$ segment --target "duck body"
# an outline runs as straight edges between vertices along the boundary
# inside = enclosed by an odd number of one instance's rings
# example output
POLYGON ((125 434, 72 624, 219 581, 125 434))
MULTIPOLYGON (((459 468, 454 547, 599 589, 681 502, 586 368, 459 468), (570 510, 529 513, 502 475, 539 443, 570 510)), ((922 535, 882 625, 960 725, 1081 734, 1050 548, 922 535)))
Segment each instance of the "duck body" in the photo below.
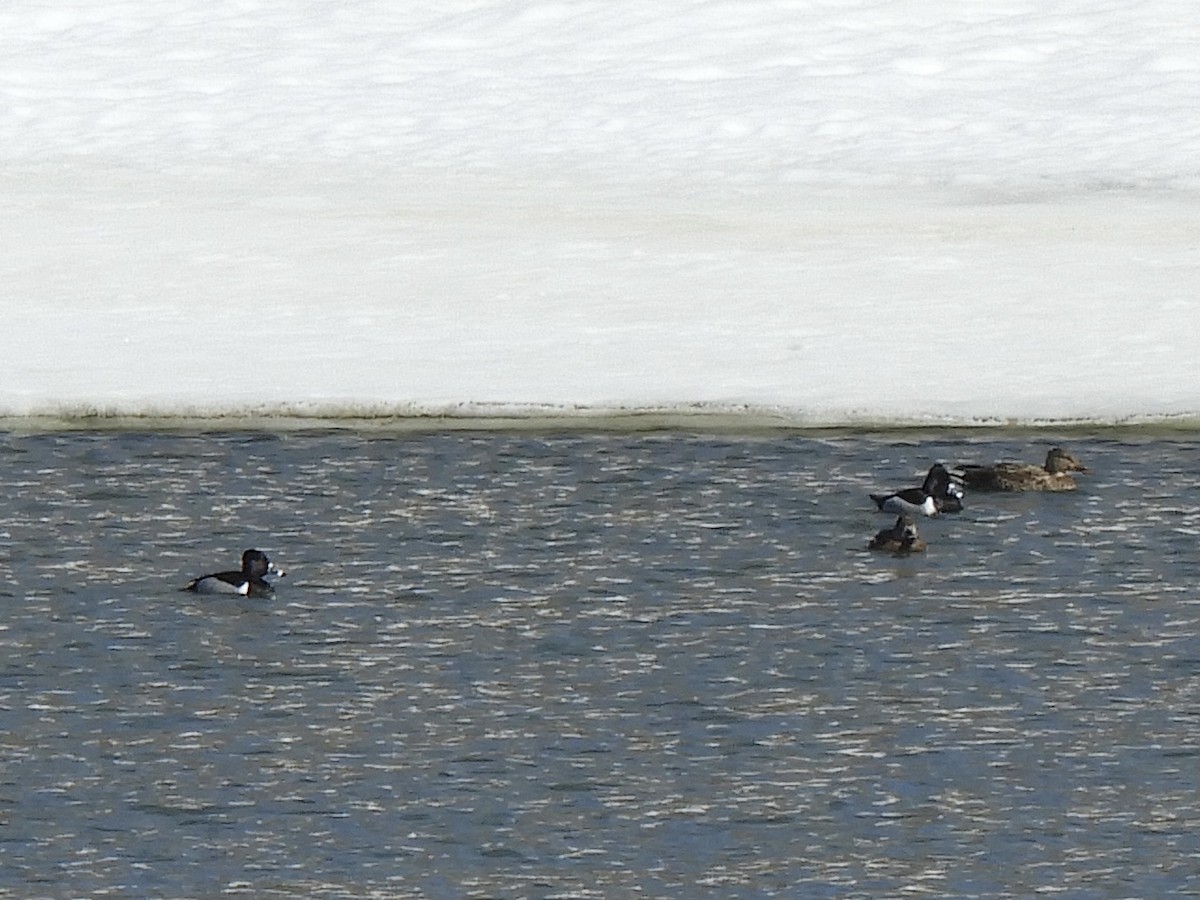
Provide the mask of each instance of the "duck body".
POLYGON ((242 570, 218 572, 198 577, 181 589, 199 594, 223 594, 253 597, 269 597, 274 595, 274 587, 266 579, 266 575, 273 574, 281 577, 286 573, 272 565, 266 554, 259 550, 249 549, 242 554, 242 570))
POLYGON ((1087 468, 1075 456, 1056 446, 1048 452, 1045 465, 1041 467, 1031 464, 1016 462, 1001 462, 994 465, 964 465, 959 468, 962 480, 969 489, 984 492, 1047 491, 1051 492, 1070 491, 1078 488, 1071 472, 1088 472, 1087 468))
POLYGON ((911 516, 900 515, 892 527, 878 532, 871 540, 867 549, 898 554, 906 554, 925 551, 927 547, 926 541, 920 538, 914 521, 911 516))
POLYGON ((908 490, 891 494, 870 494, 871 498, 876 504, 880 511, 909 516, 919 515, 932 516, 936 515, 938 511, 935 499, 918 489, 908 489, 908 490))
POLYGON ((891 494, 870 494, 880 511, 912 515, 933 515, 937 513, 960 512, 963 507, 961 500, 963 492, 960 483, 941 463, 937 463, 929 470, 921 487, 908 488, 891 494), (929 511, 930 507, 927 498, 931 498, 933 512, 929 511))

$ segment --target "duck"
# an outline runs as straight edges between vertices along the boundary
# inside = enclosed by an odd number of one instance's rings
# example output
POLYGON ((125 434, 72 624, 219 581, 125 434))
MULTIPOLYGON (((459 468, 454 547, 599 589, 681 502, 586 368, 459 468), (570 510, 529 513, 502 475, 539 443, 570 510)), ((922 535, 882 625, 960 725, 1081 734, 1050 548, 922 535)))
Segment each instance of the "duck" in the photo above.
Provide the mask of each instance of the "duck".
POLYGON ((920 538, 913 517, 905 515, 900 515, 892 527, 879 531, 869 543, 868 548, 873 550, 902 554, 926 551, 927 547, 926 541, 920 538))
POLYGON ((942 463, 935 463, 929 470, 921 487, 909 488, 890 494, 870 494, 880 511, 912 515, 958 512, 963 509, 962 499, 963 491, 961 484, 946 468, 942 463), (929 511, 931 498, 933 512, 929 511))
POLYGON ((1089 472, 1076 456, 1061 447, 1054 447, 1048 451, 1044 466, 1015 462, 1000 462, 993 465, 979 465, 967 464, 960 466, 958 472, 968 489, 980 491, 1001 492, 1042 491, 1071 491, 1078 487, 1070 472, 1089 472))
POLYGON ((282 577, 287 573, 272 564, 265 553, 256 549, 247 549, 242 554, 240 571, 226 571, 200 576, 193 580, 181 590, 201 594, 234 594, 252 597, 269 597, 274 595, 274 588, 266 579, 267 574, 282 577))

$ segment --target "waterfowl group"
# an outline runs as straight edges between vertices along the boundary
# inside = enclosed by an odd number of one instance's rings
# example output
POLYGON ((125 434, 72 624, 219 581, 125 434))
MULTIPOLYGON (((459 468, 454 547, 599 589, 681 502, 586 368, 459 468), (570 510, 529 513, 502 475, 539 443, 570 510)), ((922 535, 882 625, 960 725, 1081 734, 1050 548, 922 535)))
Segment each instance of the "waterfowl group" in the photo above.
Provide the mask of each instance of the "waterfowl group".
MULTIPOLYGON (((1077 457, 1060 447, 1054 447, 1048 453, 1043 467, 1004 460, 993 465, 963 464, 952 472, 940 463, 935 463, 929 470, 921 486, 888 493, 873 493, 869 495, 880 511, 897 514, 896 522, 889 528, 880 530, 869 542, 868 549, 898 554, 909 554, 926 550, 927 542, 919 536, 914 517, 962 511, 963 487, 979 492, 1069 491, 1077 488, 1071 472, 1089 472, 1077 457)), ((273 597, 274 587, 266 578, 271 575, 281 577, 286 573, 273 565, 265 553, 256 549, 247 549, 242 554, 240 570, 217 572, 195 578, 180 590, 203 594, 229 594, 253 597, 273 597)))
POLYGON ((281 577, 286 573, 273 565, 265 553, 256 549, 247 549, 242 555, 240 571, 224 571, 198 577, 180 590, 203 594, 232 594, 253 597, 268 597, 274 595, 274 588, 267 578, 268 574, 281 577))
POLYGON ((1089 471, 1077 457, 1060 447, 1054 447, 1047 454, 1045 465, 1041 467, 1024 463, 1004 461, 991 465, 963 464, 952 472, 939 462, 931 467, 921 487, 904 489, 891 494, 873 493, 869 495, 880 511, 898 514, 898 518, 892 527, 878 532, 868 545, 869 549, 903 554, 924 550, 927 544, 918 536, 914 516, 961 511, 964 488, 982 492, 1057 491, 1075 490, 1077 486, 1071 473, 1089 471))

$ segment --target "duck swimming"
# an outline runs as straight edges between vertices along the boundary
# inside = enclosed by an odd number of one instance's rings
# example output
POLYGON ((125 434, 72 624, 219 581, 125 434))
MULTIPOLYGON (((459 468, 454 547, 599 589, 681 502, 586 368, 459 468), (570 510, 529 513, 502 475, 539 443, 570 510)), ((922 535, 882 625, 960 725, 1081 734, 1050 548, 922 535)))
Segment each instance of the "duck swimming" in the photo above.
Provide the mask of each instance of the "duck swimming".
POLYGON ((247 549, 242 555, 241 570, 220 572, 198 577, 180 590, 203 594, 234 594, 252 597, 268 597, 274 595, 274 588, 265 578, 269 573, 281 577, 286 573, 272 565, 265 552, 254 549, 247 549))
POLYGON ((899 554, 905 554, 925 551, 927 547, 927 542, 920 538, 914 521, 910 516, 900 515, 892 527, 878 532, 868 545, 868 549, 899 554))
POLYGON ((960 482, 940 463, 936 463, 930 469, 921 487, 905 489, 892 494, 870 494, 880 511, 914 515, 918 514, 931 515, 937 512, 960 512, 963 507, 961 500, 963 492, 960 482), (932 513, 930 509, 928 498, 932 498, 932 513))
POLYGON ((962 480, 969 489, 978 491, 1007 492, 1030 491, 1066 491, 1075 490, 1077 486, 1070 472, 1088 472, 1087 468, 1072 454, 1060 447, 1054 447, 1048 453, 1043 467, 1017 462, 1000 462, 994 465, 961 465, 960 470, 962 480))

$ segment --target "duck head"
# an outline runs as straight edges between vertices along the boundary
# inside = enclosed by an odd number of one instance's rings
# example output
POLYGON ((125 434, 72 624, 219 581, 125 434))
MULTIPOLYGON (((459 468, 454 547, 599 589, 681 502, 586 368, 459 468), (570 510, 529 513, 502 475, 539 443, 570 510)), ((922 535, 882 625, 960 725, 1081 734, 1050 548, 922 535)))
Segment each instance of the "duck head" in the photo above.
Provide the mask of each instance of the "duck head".
POLYGON ((1060 447, 1054 447, 1048 452, 1045 465, 1046 471, 1052 474, 1063 474, 1074 471, 1081 472, 1088 472, 1087 468, 1072 454, 1060 447))

